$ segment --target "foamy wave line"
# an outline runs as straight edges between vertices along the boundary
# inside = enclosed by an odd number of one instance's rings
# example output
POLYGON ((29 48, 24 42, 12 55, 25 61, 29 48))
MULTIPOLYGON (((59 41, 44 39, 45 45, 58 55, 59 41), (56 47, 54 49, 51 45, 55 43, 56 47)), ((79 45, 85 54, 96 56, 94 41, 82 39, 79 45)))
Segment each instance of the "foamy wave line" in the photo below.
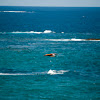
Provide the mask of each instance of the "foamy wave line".
POLYGON ((30 31, 23 32, 18 31, 14 32, 9 32, 12 33, 34 33, 39 34, 44 32, 40 32, 30 31))
POLYGON ((35 73, 0 73, 0 75, 37 75, 46 74, 46 72, 35 72, 37 73, 33 72, 35 73))
POLYGON ((3 34, 10 33, 17 33, 15 34, 20 33, 18 34, 24 33, 28 33, 26 34, 31 33, 39 34, 44 33, 56 33, 54 31, 48 30, 43 31, 45 32, 41 32, 31 31, 21 32, 21 31, 9 32, 0 32, 1 33, 5 33, 3 34))
POLYGON ((69 72, 69 70, 57 70, 59 71, 55 70, 51 70, 51 69, 46 73, 52 75, 60 74, 64 74, 65 72, 69 72))
POLYGON ((19 73, 0 73, 0 75, 33 75, 35 74, 31 74, 19 73))
POLYGON ((71 39, 45 39, 43 40, 52 41, 100 41, 100 39, 77 39, 73 38, 71 39))
POLYGON ((5 12, 16 13, 33 13, 33 10, 32 12, 22 11, 0 11, 1 12, 5 12))
POLYGON ((0 75, 14 75, 12 76, 21 75, 43 75, 47 74, 51 75, 64 74, 65 72, 69 72, 69 70, 57 70, 59 71, 55 70, 51 70, 51 68, 49 71, 45 72, 39 72, 27 73, 0 73, 0 75))

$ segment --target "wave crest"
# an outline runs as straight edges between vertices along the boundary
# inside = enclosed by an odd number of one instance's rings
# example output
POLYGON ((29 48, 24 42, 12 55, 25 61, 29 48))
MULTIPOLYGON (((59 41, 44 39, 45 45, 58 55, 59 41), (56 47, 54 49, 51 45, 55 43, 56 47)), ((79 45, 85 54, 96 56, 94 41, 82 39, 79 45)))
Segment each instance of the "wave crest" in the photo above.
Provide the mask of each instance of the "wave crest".
POLYGON ((55 70, 51 70, 51 68, 49 71, 39 72, 26 73, 0 73, 0 75, 14 75, 12 76, 21 75, 42 75, 49 74, 50 75, 63 74, 66 72, 70 72, 67 70, 57 70, 59 71, 55 70))
POLYGON ((46 73, 52 75, 60 74, 64 74, 66 72, 70 72, 67 70, 62 70, 56 71, 58 70, 51 70, 51 69, 46 73))
POLYGON ((44 33, 55 33, 55 32, 50 30, 46 30, 42 32, 30 31, 23 32, 21 31, 9 32, 0 32, 1 33, 17 33, 15 34, 20 33, 20 34, 23 33, 28 33, 26 34, 31 33, 39 34, 44 33))
POLYGON ((26 11, 0 11, 0 12, 9 13, 34 13, 34 11, 30 12, 26 11))
POLYGON ((100 39, 77 39, 73 38, 71 39, 45 39, 43 40, 52 41, 100 41, 100 39))

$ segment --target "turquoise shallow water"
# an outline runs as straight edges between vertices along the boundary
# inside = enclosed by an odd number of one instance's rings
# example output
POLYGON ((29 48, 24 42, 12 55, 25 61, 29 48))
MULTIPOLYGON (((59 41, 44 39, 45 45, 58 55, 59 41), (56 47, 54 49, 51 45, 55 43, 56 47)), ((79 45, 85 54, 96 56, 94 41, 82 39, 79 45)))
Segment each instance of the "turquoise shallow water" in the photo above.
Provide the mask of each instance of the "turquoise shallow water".
POLYGON ((100 55, 100 41, 98 40, 91 41, 83 39, 100 39, 100 27, 100 18, 100 8, 55 8, 21 7, 0 7, 1 9, 0 16, 1 14, 0 21, 0 61, 0 100, 99 100, 100 98, 99 91, 100 93, 100 59, 99 61, 100 55), (48 57, 44 55, 50 53, 57 53, 57 57, 48 57), (98 16, 94 15, 98 12, 98 16), (21 11, 19 12, 13 12, 15 11, 21 11), (46 30, 52 30, 50 31, 44 31, 46 30))

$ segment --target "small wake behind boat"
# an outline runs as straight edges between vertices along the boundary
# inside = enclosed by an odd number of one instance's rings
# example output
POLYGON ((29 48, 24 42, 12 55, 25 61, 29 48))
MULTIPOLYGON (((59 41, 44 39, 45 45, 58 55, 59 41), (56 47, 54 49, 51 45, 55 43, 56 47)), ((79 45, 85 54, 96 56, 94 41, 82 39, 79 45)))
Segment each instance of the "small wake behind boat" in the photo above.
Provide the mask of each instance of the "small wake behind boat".
POLYGON ((52 54, 46 54, 43 56, 47 56, 54 57, 58 54, 54 53, 50 53, 52 54))

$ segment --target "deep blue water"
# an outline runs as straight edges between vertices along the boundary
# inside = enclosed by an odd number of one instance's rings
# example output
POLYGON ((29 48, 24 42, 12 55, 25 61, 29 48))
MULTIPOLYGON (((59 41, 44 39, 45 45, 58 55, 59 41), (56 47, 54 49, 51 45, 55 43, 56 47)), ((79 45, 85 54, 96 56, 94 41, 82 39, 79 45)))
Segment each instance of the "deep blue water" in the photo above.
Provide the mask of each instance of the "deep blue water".
POLYGON ((1 6, 0 9, 0 100, 100 100, 100 40, 89 41, 83 39, 100 39, 100 8, 91 8, 69 7, 5 7, 1 6), (44 55, 50 53, 57 53, 57 57, 48 57, 44 55))

